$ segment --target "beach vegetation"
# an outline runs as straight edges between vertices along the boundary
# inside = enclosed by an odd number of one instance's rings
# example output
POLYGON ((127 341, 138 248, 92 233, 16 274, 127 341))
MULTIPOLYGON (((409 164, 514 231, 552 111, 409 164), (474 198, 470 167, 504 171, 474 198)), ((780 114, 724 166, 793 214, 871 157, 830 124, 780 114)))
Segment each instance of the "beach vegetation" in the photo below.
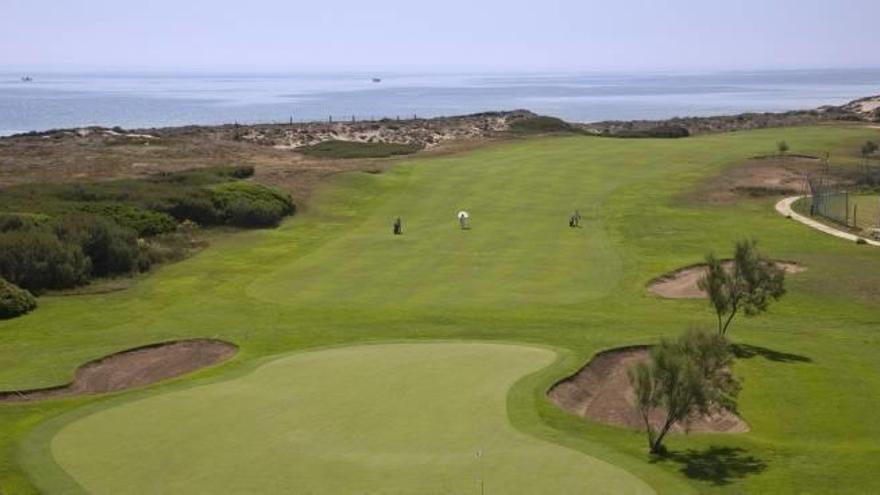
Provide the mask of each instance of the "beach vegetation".
POLYGON ((512 133, 521 135, 528 134, 543 134, 572 132, 575 128, 561 119, 553 117, 543 116, 533 116, 516 120, 510 123, 509 130, 512 133))
POLYGON ((338 159, 373 158, 382 158, 405 155, 416 153, 422 149, 422 145, 415 143, 358 142, 354 141, 330 140, 298 148, 297 151, 306 155, 319 158, 338 159))

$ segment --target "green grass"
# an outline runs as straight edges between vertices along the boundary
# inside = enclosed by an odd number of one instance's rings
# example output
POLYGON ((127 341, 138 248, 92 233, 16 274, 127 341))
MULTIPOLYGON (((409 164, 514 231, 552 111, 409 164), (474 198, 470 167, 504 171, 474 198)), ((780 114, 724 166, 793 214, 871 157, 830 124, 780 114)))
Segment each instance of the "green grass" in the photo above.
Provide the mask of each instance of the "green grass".
POLYGON ((880 228, 880 195, 872 194, 856 194, 850 196, 853 222, 856 227, 865 230, 872 228, 880 228))
MULTIPOLYGON (((837 228, 848 228, 857 233, 861 231, 867 232, 869 229, 880 228, 880 195, 867 193, 851 193, 846 201, 841 194, 835 201, 841 217, 840 222, 819 216, 815 218, 837 228), (847 211, 848 225, 843 224, 844 211, 847 211)), ((811 198, 802 198, 795 203, 794 207, 797 212, 809 216, 811 198)))
POLYGON ((534 347, 465 343, 362 345, 297 354, 270 362, 237 379, 130 402, 98 412, 65 426, 52 441, 52 451, 59 465, 89 493, 271 493, 284 486, 299 493, 328 494, 361 493, 478 493, 481 478, 488 493, 582 493, 585 486, 597 486, 596 493, 654 493, 643 481, 610 464, 516 431, 507 419, 506 392, 519 377, 554 362, 554 353, 534 347))
MULTIPOLYGON (((612 140, 577 136, 519 140, 459 155, 407 160, 384 174, 343 174, 320 191, 307 211, 274 230, 246 232, 217 239, 212 247, 181 263, 169 265, 121 292, 71 297, 43 297, 38 311, 0 324, 0 389, 48 386, 68 380, 78 364, 114 351, 166 339, 194 336, 217 337, 239 343, 241 355, 224 366, 144 390, 100 397, 0 407, 0 486, 12 493, 36 491, 33 481, 57 470, 50 448, 55 433, 85 416, 113 410, 135 400, 169 400, 195 384, 238 383, 263 357, 314 347, 407 339, 463 339, 531 343, 560 349, 559 361, 516 382, 508 395, 507 414, 514 428, 537 439, 558 444, 617 466, 663 493, 702 492, 878 492, 880 483, 873 470, 880 447, 880 371, 878 325, 880 262, 876 252, 817 232, 773 212, 774 198, 756 198, 725 206, 700 206, 684 200, 687 193, 724 169, 772 148, 783 139, 800 152, 840 156, 878 133, 867 128, 827 126, 734 133, 676 140, 612 140), (659 299, 646 293, 645 283, 660 274, 701 260, 709 249, 723 255, 742 237, 754 237, 769 256, 801 262, 809 269, 788 281, 789 294, 761 318, 736 320, 731 330, 734 341, 756 347, 754 357, 740 359, 735 370, 745 381, 739 410, 752 429, 749 434, 675 436, 668 441, 674 457, 651 463, 642 434, 588 422, 559 411, 543 396, 547 388, 603 348, 655 341, 695 325, 712 325, 712 312, 704 301, 659 299), (461 207, 472 213, 472 230, 461 232, 453 215, 461 207), (583 216, 582 229, 568 229, 567 218, 577 208, 583 216), (402 216, 405 235, 391 236, 391 221, 402 216)), ((505 375, 509 380, 535 367, 505 375)), ((415 373, 417 364, 399 371, 415 373)))
POLYGON ((307 155, 321 158, 338 159, 371 158, 380 158, 412 154, 423 148, 417 144, 406 144, 375 142, 361 142, 334 140, 330 140, 299 148, 296 150, 307 155))

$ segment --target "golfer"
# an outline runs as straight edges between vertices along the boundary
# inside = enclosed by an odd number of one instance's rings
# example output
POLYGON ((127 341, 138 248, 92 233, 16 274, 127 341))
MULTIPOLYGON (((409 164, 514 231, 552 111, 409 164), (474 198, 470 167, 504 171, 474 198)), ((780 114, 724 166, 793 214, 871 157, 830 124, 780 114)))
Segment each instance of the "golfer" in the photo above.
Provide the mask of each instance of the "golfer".
POLYGON ((462 210, 457 213, 457 217, 459 221, 461 229, 465 230, 469 229, 469 216, 468 212, 462 210))

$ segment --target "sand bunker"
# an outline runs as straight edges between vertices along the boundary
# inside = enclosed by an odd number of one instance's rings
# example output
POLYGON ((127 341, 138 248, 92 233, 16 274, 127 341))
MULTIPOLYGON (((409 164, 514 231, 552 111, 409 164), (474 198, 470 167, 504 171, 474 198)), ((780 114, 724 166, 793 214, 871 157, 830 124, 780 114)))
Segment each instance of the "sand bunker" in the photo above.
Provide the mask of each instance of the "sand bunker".
MULTIPOLYGON (((603 423, 637 429, 644 429, 643 421, 635 406, 635 396, 628 378, 628 369, 636 363, 648 359, 648 346, 636 346, 606 351, 598 354, 585 366, 575 374, 559 382, 549 390, 548 397, 558 406, 564 410, 579 416, 603 423)), ((693 418, 686 431, 702 433, 716 432, 725 433, 740 433, 749 431, 748 425, 736 415, 726 410, 721 410, 708 416, 693 418)), ((663 418, 663 411, 657 411, 650 419, 655 426, 661 425, 663 418)), ((675 423, 670 431, 680 433, 685 431, 684 425, 675 423)))
MULTIPOLYGON (((698 264, 686 267, 664 275, 650 282, 648 288, 650 292, 665 298, 705 298, 706 294, 698 287, 698 281, 704 276, 706 269, 706 264, 698 264)), ((777 261, 776 264, 788 274, 802 273, 806 268, 796 262, 784 261, 777 261)), ((732 265, 732 260, 724 260, 723 265, 729 269, 732 265)))
POLYGON ((111 392, 144 386, 191 372, 226 360, 234 356, 238 348, 234 344, 212 339, 194 339, 149 345, 119 352, 85 364, 78 369, 73 382, 63 386, 32 390, 0 392, 0 402, 25 402, 44 399, 111 392))

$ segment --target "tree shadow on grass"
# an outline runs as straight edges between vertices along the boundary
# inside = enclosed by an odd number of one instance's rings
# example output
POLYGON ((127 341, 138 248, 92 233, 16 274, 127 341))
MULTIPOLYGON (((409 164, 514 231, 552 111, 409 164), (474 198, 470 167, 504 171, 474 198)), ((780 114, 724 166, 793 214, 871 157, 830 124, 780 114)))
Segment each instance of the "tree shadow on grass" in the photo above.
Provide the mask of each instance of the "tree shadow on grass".
POLYGON ((709 482, 716 486, 723 486, 751 475, 758 474, 765 470, 767 466, 765 461, 749 454, 744 449, 736 447, 722 447, 715 446, 700 451, 691 449, 683 452, 668 452, 655 458, 654 462, 672 461, 681 465, 680 472, 689 478, 709 482))
POLYGON ((763 347, 745 344, 735 344, 733 347, 733 353, 737 358, 744 359, 748 359, 760 356, 770 361, 786 363, 801 362, 812 362, 811 358, 805 356, 777 351, 763 347))

